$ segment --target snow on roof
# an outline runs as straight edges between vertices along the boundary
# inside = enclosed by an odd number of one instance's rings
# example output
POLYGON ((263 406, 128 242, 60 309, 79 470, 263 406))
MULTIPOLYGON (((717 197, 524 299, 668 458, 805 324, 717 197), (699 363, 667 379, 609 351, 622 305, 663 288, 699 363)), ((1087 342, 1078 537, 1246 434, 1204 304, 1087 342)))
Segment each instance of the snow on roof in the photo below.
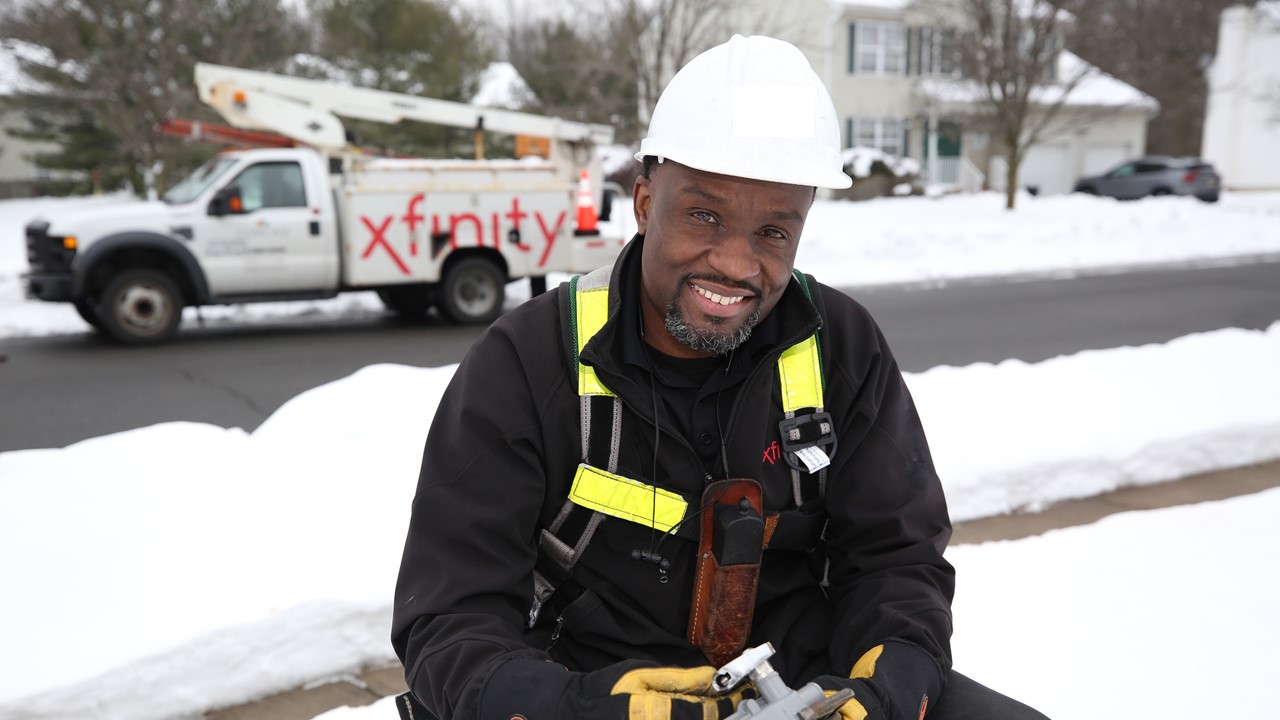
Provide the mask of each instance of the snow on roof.
POLYGON ((3 38, 0 42, 0 96, 10 95, 16 92, 31 92, 40 90, 41 85, 23 72, 19 63, 21 59, 49 65, 53 64, 54 58, 47 48, 23 41, 3 38))
POLYGON ((508 62, 500 61, 490 64, 481 74, 479 80, 479 89, 470 102, 474 105, 504 109, 519 110, 528 107, 538 99, 514 67, 508 62))
MULTIPOLYGON (((1155 99, 1132 86, 1103 72, 1069 51, 1059 53, 1058 66, 1058 79, 1068 81, 1082 75, 1080 80, 1070 91, 1065 100, 1065 105, 1079 107, 1140 108, 1152 113, 1158 110, 1159 104, 1155 99)), ((978 84, 965 80, 946 78, 926 78, 920 83, 921 94, 939 103, 959 105, 985 102, 985 96, 978 84)), ((1064 89, 1061 82, 1037 88, 1032 95, 1033 102, 1040 104, 1058 103, 1064 89)))
POLYGON ((1072 78, 1081 73, 1085 73, 1084 79, 1071 91, 1068 101, 1070 105, 1104 107, 1141 107, 1153 112, 1159 109, 1159 104, 1153 97, 1089 64, 1078 56, 1068 51, 1062 51, 1059 56, 1058 69, 1058 78, 1072 78))

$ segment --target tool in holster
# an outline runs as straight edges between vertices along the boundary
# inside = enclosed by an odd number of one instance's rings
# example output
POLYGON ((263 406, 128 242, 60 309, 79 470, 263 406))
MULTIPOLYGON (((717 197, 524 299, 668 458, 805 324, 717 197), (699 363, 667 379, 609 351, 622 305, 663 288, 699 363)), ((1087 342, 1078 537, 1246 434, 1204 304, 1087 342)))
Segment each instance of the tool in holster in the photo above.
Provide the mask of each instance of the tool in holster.
POLYGON ((811 682, 796 690, 789 688, 767 660, 776 652, 770 642, 745 651, 738 657, 717 670, 712 682, 712 690, 719 694, 727 693, 746 679, 750 679, 759 693, 759 699, 748 698, 739 703, 736 712, 724 720, 821 720, 835 715, 841 706, 854 697, 854 691, 845 687, 828 698, 820 686, 811 682))
POLYGON ((697 566, 688 630, 688 640, 699 648, 714 665, 724 664, 743 650, 750 632, 763 550, 764 528, 760 483, 750 479, 728 479, 710 483, 704 490, 702 501, 703 508, 697 566))

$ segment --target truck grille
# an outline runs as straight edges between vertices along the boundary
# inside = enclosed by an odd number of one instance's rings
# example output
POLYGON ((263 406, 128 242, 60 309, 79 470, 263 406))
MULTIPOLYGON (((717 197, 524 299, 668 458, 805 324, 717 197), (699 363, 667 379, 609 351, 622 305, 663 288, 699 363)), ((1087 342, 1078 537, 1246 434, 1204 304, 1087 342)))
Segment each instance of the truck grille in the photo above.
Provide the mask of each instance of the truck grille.
POLYGON ((48 235, 49 222, 37 221, 26 225, 26 240, 28 264, 32 270, 49 271, 64 271, 69 270, 71 261, 75 254, 75 249, 66 249, 63 245, 63 238, 48 235))

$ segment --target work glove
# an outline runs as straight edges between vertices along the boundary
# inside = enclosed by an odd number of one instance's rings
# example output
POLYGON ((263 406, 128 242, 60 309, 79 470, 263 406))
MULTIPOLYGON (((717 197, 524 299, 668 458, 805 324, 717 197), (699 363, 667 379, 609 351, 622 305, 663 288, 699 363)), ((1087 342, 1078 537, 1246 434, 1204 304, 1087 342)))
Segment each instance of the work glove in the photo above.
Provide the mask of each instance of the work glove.
POLYGON ((863 679, 842 678, 835 676, 820 676, 813 681, 823 689, 827 697, 831 697, 839 691, 846 688, 854 691, 854 697, 841 705, 837 713, 827 716, 834 720, 888 720, 888 716, 883 711, 882 705, 868 682, 863 679))
POLYGON ((715 669, 708 666, 691 668, 657 667, 638 661, 625 661, 594 672, 572 672, 555 663, 529 658, 515 658, 505 662, 491 674, 482 692, 478 720, 510 720, 518 716, 527 720, 718 720, 731 714, 744 696, 753 696, 754 688, 740 687, 728 694, 718 695, 710 691, 715 669))
POLYGON ((922 654, 917 648, 902 642, 886 642, 867 651, 854 666, 848 679, 835 676, 820 676, 814 680, 825 692, 828 697, 845 688, 853 690, 855 696, 840 707, 839 714, 830 716, 842 720, 923 720, 932 700, 936 700, 941 690, 937 669, 930 660, 925 664, 920 662, 922 654))

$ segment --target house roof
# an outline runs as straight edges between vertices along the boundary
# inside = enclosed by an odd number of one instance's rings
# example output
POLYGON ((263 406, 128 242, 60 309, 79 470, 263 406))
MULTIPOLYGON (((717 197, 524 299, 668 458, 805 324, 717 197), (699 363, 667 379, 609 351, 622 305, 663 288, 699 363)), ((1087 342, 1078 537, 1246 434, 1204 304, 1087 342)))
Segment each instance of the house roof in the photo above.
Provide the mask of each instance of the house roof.
MULTIPOLYGON (((1078 83, 1071 89, 1064 102, 1066 106, 1083 107, 1144 109, 1150 116, 1159 110, 1159 104, 1153 97, 1122 81, 1103 72, 1069 51, 1059 53, 1058 66, 1058 77, 1071 79, 1082 75, 1078 83)), ((945 105, 965 105, 984 102, 986 96, 976 82, 947 78, 923 78, 920 84, 920 91, 926 98, 945 105)), ((1033 103, 1045 105, 1058 102, 1065 90, 1062 84, 1040 86, 1032 95, 1033 103)))

